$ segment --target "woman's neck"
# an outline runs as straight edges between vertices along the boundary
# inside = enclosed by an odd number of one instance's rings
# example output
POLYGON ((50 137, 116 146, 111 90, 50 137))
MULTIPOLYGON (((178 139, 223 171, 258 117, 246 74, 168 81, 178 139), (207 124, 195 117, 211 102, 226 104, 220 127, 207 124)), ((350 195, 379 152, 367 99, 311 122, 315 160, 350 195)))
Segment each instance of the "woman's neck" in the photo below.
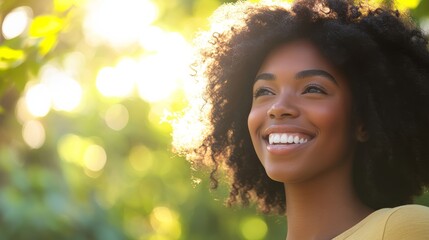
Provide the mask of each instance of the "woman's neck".
POLYGON ((347 167, 346 171, 334 171, 331 173, 327 173, 313 180, 297 183, 291 183, 285 184, 286 198, 286 210, 288 229, 287 240, 320 240, 331 239, 353 226, 372 212, 372 210, 360 201, 354 191, 351 176, 351 167, 347 167))

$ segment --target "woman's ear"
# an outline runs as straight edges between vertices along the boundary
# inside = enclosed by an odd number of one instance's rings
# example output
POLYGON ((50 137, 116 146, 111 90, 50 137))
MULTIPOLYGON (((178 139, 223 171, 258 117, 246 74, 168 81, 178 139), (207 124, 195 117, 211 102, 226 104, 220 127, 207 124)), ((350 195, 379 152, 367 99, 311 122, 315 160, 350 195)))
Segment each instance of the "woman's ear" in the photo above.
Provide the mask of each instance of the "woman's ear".
POLYGON ((365 142, 369 139, 369 135, 366 129, 363 124, 358 124, 357 128, 356 129, 356 139, 360 142, 365 142))

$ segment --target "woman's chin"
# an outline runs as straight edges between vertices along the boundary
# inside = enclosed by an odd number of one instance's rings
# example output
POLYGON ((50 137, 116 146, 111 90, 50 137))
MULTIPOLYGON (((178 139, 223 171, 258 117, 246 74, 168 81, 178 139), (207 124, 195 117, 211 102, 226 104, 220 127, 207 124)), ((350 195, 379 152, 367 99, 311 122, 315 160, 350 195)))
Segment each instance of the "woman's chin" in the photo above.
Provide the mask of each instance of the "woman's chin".
POLYGON ((274 181, 285 183, 289 183, 298 181, 299 177, 292 173, 284 171, 284 169, 267 169, 266 167, 266 172, 268 176, 268 177, 274 181))

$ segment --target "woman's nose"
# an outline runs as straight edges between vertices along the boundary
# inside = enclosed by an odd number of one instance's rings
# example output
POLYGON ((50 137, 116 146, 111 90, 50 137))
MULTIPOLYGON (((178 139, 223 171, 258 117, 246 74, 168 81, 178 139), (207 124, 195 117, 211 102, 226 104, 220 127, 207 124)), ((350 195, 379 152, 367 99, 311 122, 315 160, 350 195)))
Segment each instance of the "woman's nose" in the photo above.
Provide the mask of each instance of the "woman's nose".
POLYGON ((269 109, 268 108, 267 115, 272 119, 281 119, 289 117, 290 118, 294 118, 298 116, 299 114, 299 110, 292 99, 290 98, 284 98, 280 99, 280 97, 277 101, 273 102, 273 103, 269 109))

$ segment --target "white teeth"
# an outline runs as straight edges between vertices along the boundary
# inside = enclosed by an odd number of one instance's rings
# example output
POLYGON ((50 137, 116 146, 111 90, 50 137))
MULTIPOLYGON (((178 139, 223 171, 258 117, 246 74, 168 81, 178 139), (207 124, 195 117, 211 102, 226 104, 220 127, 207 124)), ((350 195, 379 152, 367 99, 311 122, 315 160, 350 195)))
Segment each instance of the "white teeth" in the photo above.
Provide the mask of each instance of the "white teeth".
POLYGON ((268 136, 268 140, 269 144, 281 143, 284 144, 288 143, 291 144, 300 144, 305 143, 309 140, 305 138, 300 138, 299 136, 291 134, 281 133, 273 133, 268 136))
POLYGON ((281 141, 279 142, 283 143, 287 143, 288 135, 286 134, 281 134, 281 141))
POLYGON ((295 144, 299 143, 299 137, 297 136, 294 137, 294 142, 295 144))
POLYGON ((281 138, 280 134, 275 134, 273 138, 273 142, 276 143, 280 143, 280 138, 281 138))

